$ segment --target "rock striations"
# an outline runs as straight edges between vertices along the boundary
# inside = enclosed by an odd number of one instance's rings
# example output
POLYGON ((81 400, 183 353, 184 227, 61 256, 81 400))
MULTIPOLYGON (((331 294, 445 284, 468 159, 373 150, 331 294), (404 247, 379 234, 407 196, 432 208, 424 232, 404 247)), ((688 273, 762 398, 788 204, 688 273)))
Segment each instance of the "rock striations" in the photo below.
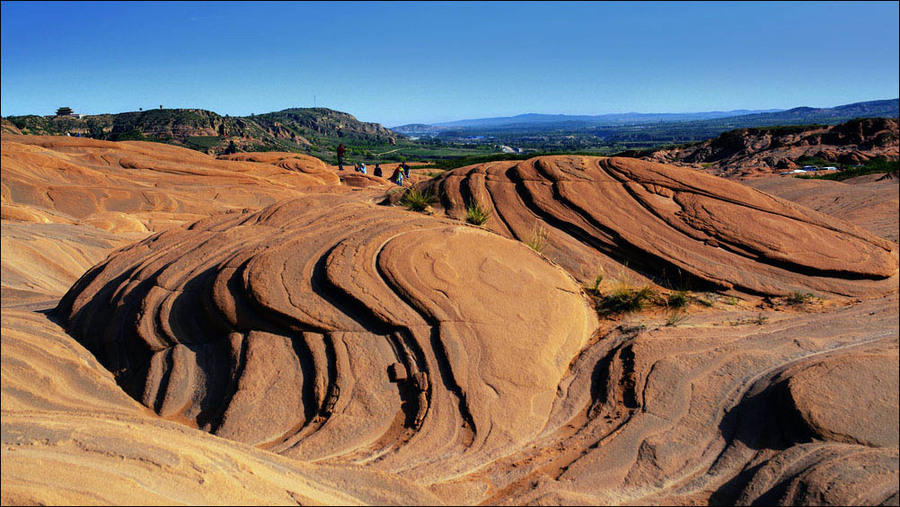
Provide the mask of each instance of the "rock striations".
POLYGON ((90 271, 64 297, 57 309, 68 331, 98 356, 126 391, 159 414, 223 436, 301 459, 331 458, 361 463, 373 462, 390 471, 416 469, 418 477, 447 478, 501 456, 537 435, 546 423, 561 376, 598 324, 575 280, 525 246, 474 227, 333 196, 316 196, 282 202, 256 213, 222 215, 152 237, 120 251, 90 271))
POLYGON ((316 161, 288 153, 241 154, 220 159, 165 145, 3 135, 2 168, 2 484, 0 500, 4 505, 45 503, 274 504, 435 504, 897 505, 900 492, 897 244, 863 229, 888 237, 891 216, 896 231, 896 192, 859 192, 838 203, 818 185, 795 189, 822 213, 718 177, 644 161, 566 156, 483 164, 454 170, 418 186, 441 194, 436 216, 374 203, 398 198, 380 178, 332 171, 316 161), (616 283, 693 284, 682 317, 674 326, 662 308, 599 319, 580 286, 606 274, 596 292, 608 295, 616 283), (493 214, 482 228, 462 223, 466 207, 476 202, 493 214), (818 303, 785 304, 791 291, 816 292, 818 303))
POLYGON ((696 287, 704 286, 767 295, 786 295, 799 290, 850 296, 876 296, 897 291, 898 245, 848 223, 730 181, 687 169, 632 159, 571 156, 550 156, 521 161, 494 162, 450 171, 423 186, 440 197, 447 216, 464 219, 467 207, 475 203, 493 213, 485 226, 499 234, 529 242, 538 235, 544 243, 544 253, 584 283, 605 272, 623 278, 642 275, 661 284, 690 282, 696 287), (639 274, 624 272, 623 265, 639 274))

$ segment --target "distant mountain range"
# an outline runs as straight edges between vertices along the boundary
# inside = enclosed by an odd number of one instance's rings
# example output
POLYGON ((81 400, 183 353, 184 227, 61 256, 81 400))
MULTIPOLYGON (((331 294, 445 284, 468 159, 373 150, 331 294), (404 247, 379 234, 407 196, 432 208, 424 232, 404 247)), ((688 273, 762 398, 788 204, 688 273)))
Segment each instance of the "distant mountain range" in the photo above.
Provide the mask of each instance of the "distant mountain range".
POLYGON ((452 130, 478 131, 478 133, 488 133, 492 131, 533 130, 552 128, 580 129, 598 127, 628 126, 667 123, 693 123, 713 121, 717 124, 733 124, 733 128, 740 128, 775 125, 790 125, 804 123, 823 123, 834 124, 858 117, 897 117, 900 113, 900 99, 862 102, 826 108, 799 107, 787 110, 742 110, 689 113, 627 113, 596 115, 525 114, 514 116, 463 120, 431 124, 411 124, 390 128, 395 132, 407 135, 432 135, 452 130))
POLYGON ((464 120, 433 124, 439 127, 479 127, 528 124, 552 124, 576 122, 600 126, 609 126, 633 123, 651 123, 663 121, 673 122, 712 119, 758 113, 765 113, 783 111, 778 109, 762 110, 743 110, 719 111, 692 113, 640 113, 636 112, 596 115, 537 114, 533 113, 524 114, 511 117, 504 117, 464 120))

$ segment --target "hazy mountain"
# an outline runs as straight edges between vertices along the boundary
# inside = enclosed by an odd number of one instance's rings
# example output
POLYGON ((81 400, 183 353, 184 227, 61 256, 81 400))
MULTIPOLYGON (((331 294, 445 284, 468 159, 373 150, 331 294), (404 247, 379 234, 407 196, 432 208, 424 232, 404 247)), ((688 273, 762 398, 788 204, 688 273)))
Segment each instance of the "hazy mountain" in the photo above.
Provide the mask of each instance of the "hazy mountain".
POLYGON ((648 123, 666 121, 687 121, 720 118, 755 113, 781 111, 776 109, 770 110, 744 110, 701 112, 695 113, 640 113, 634 112, 597 115, 538 114, 534 113, 523 114, 510 117, 502 117, 462 120, 450 122, 438 123, 431 126, 438 127, 491 127, 521 125, 554 124, 582 123, 597 126, 613 125, 631 123, 648 123))
POLYGON ((809 123, 823 123, 834 124, 860 117, 897 117, 900 112, 900 99, 891 99, 856 103, 826 108, 799 107, 787 110, 742 110, 687 113, 626 113, 594 115, 536 114, 532 113, 513 116, 463 120, 439 123, 431 125, 417 124, 398 126, 391 129, 396 132, 413 135, 433 135, 450 130, 470 130, 482 133, 498 130, 509 130, 574 129, 672 123, 684 123, 696 127, 706 122, 731 128, 809 123))

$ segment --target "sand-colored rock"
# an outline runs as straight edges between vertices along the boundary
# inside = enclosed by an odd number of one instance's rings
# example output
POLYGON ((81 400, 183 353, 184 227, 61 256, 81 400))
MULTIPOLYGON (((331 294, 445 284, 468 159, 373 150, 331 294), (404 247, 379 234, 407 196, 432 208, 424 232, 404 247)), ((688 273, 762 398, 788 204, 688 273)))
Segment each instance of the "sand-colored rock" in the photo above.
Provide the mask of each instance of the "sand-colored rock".
POLYGON ((257 209, 283 199, 297 196, 310 187, 338 184, 338 178, 320 162, 302 155, 274 154, 281 158, 267 158, 258 154, 250 154, 230 160, 222 160, 184 148, 149 142, 109 142, 83 138, 9 135, 2 136, 2 160, 3 176, 0 195, 4 204, 18 204, 88 220, 93 216, 95 224, 106 230, 116 229, 139 230, 142 226, 150 231, 157 231, 204 217, 216 212, 246 208, 257 209), (111 218, 110 213, 126 213, 141 222, 140 226, 123 217, 111 218), (258 159, 271 161, 279 165, 248 161, 258 159))
POLYGON ((786 386, 788 399, 804 424, 818 439, 877 447, 898 447, 900 443, 900 428, 897 415, 900 411, 898 397, 889 394, 900 392, 900 368, 896 348, 873 354, 848 354, 814 363, 791 375, 786 386))
POLYGON ((41 504, 295 504, 330 504, 334 505, 439 503, 438 499, 425 490, 399 477, 352 465, 337 467, 315 465, 288 459, 160 419, 123 393, 93 356, 42 314, 4 308, 2 315, 2 464, 2 491, 0 499, 4 505, 41 504))
POLYGON ((474 194, 496 214, 481 228, 396 207, 373 205, 397 186, 280 185, 308 173, 263 162, 216 159, 163 145, 41 138, 8 150, 4 134, 2 230, 2 431, 0 501, 5 504, 270 504, 810 504, 896 504, 900 494, 897 431, 898 310, 897 277, 877 280, 879 248, 896 264, 896 251, 862 228, 886 237, 879 199, 818 184, 796 191, 826 215, 735 183, 658 166, 577 157, 488 164, 453 171, 434 182, 445 187, 443 211, 453 214, 474 194), (710 270, 742 291, 754 280, 789 281, 797 287, 849 287, 867 299, 832 298, 810 306, 784 306, 733 290, 726 295, 693 293, 713 306, 692 304, 676 327, 661 309, 597 322, 575 281, 548 258, 590 283, 600 264, 606 268, 603 292, 623 278, 639 283, 677 263, 710 270), (208 190, 238 177, 252 180, 259 194, 240 193, 212 200, 208 190), (543 256, 508 238, 526 240, 535 224, 549 236, 543 256), (772 260, 806 249, 813 253, 801 269, 773 266, 772 260), (7 171, 8 162, 33 151, 44 155, 28 170, 7 171), (174 204, 166 210, 134 195, 149 188, 174 204), (105 168, 104 160, 134 159, 152 169, 105 168), (727 255, 709 252, 707 238, 729 245, 727 255), (827 251, 835 237, 851 247, 827 251), (44 192, 62 188, 51 203, 44 192), (842 215, 861 230, 826 214, 842 215), (848 265, 822 272, 828 262, 848 265), (58 324, 63 321, 84 346, 58 324))
POLYGON ((744 182, 749 186, 849 222, 896 243, 900 237, 900 214, 900 186, 897 179, 883 174, 874 174, 852 179, 844 182, 795 178, 756 178, 744 182))
POLYGON ((569 156, 552 156, 517 162, 497 162, 457 169, 440 176, 425 186, 440 195, 447 216, 463 219, 467 206, 476 201, 494 214, 484 226, 499 234, 528 242, 537 235, 545 235, 545 254, 587 284, 599 274, 661 282, 686 280, 695 287, 708 286, 760 294, 785 295, 798 290, 852 296, 877 296, 897 290, 898 246, 853 225, 736 183, 692 170, 634 159, 569 156), (623 272, 622 263, 638 274, 623 272))
POLYGON ((279 203, 254 214, 224 215, 198 222, 185 230, 170 230, 120 251, 87 273, 60 302, 59 313, 69 331, 95 353, 134 397, 166 418, 185 421, 208 431, 295 457, 377 463, 377 467, 395 471, 414 469, 420 477, 445 478, 521 447, 544 427, 561 375, 596 326, 596 318, 573 279, 525 246, 473 227, 335 196, 313 196, 279 203), (389 368, 401 373, 402 380, 392 381, 389 368))
POLYGON ((323 161, 311 156, 287 152, 248 152, 226 155, 220 155, 216 158, 222 160, 245 161, 256 162, 276 166, 288 170, 300 172, 317 178, 328 184, 337 184, 340 180, 337 174, 328 168, 323 161))
POLYGON ((897 118, 858 118, 838 125, 830 126, 792 126, 739 129, 723 133, 718 137, 704 141, 671 148, 662 148, 644 157, 649 160, 671 164, 688 164, 698 169, 731 179, 750 180, 757 177, 776 175, 784 171, 798 168, 798 162, 810 159, 818 159, 834 165, 858 165, 877 159, 897 160, 900 155, 900 131, 897 118))
POLYGON ((4 220, 2 224, 2 247, 0 251, 2 258, 2 294, 4 306, 43 301, 55 301, 90 267, 103 260, 110 251, 126 245, 139 238, 124 238, 96 229, 64 223, 28 223, 8 222, 4 220))

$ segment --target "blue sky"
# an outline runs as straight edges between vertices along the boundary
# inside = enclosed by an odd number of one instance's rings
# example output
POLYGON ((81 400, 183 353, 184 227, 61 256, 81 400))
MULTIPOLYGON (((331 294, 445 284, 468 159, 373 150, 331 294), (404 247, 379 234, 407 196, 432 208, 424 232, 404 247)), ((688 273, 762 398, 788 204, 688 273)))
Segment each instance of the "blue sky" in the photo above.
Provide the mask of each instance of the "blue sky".
POLYGON ((1 115, 50 114, 64 104, 83 114, 111 113, 158 107, 196 107, 233 115, 270 112, 292 107, 328 107, 389 126, 530 113, 598 114, 622 112, 677 112, 831 106, 859 101, 896 98, 900 93, 900 39, 898 2, 378 2, 1 2, 1 115))

